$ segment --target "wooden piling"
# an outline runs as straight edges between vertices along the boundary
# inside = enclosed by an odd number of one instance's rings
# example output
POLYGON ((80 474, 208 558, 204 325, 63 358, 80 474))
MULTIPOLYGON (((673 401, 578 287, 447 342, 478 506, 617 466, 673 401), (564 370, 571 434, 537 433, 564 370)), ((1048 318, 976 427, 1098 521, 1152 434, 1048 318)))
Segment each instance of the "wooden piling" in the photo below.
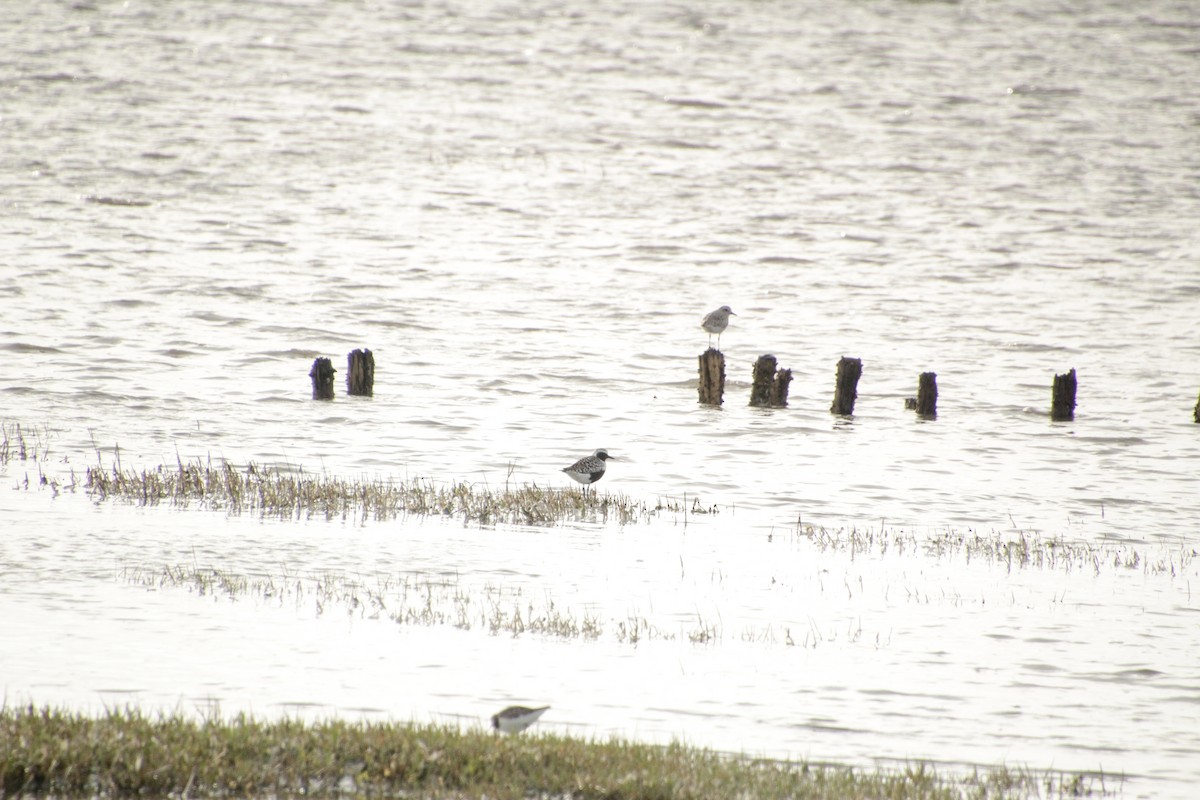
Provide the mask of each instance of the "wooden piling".
POLYGON ((831 413, 847 416, 852 414, 857 395, 857 385, 862 373, 862 359, 847 357, 843 357, 838 361, 836 384, 834 399, 831 408, 831 413))
POLYGON ((1197 403, 1194 409, 1194 422, 1200 423, 1200 399, 1198 399, 1197 403))
POLYGON ((725 380, 725 363, 723 354, 714 348, 710 348, 699 356, 699 380, 698 384, 699 394, 699 402, 703 404, 720 406, 723 402, 723 395, 725 380))
POLYGON ((936 373, 930 372, 920 373, 916 408, 916 412, 920 417, 931 419, 937 417, 937 399, 938 393, 936 381, 936 373))
POLYGON ((347 391, 350 396, 373 396, 374 365, 373 355, 369 349, 357 349, 348 354, 347 381, 347 391))
POLYGON ((750 399, 750 406, 763 407, 786 407, 789 385, 793 376, 790 369, 777 369, 777 359, 772 355, 759 356, 754 366, 750 399))
POLYGON ((332 361, 328 358, 321 357, 314 360, 312 367, 309 374, 312 381, 312 399, 332 400, 334 396, 334 378, 336 371, 332 365, 332 361))
POLYGON ((752 382, 749 404, 756 407, 769 405, 770 392, 778 360, 772 355, 761 355, 756 361, 753 367, 752 382))
POLYGON ((792 379, 792 373, 791 369, 779 369, 775 374, 772 384, 769 405, 772 407, 787 407, 788 395, 790 383, 792 379))
POLYGON ((1055 376, 1053 385, 1052 396, 1051 419, 1055 421, 1073 421, 1076 404, 1076 391, 1077 387, 1076 372, 1073 367, 1068 373, 1055 376))

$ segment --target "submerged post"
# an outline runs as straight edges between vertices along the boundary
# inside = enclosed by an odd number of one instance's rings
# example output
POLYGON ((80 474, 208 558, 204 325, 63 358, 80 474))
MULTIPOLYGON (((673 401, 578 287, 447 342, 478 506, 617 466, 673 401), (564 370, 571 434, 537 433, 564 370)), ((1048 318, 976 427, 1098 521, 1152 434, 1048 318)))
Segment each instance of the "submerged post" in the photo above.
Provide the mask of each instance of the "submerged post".
POLYGON ((936 373, 926 372, 919 375, 919 381, 916 411, 919 416, 926 418, 935 418, 937 414, 936 406, 938 393, 936 381, 936 373))
POLYGON ((709 349, 699 356, 699 379, 698 386, 700 403, 719 406, 722 404, 725 379, 725 364, 723 354, 713 348, 709 349))
POLYGON ((312 399, 332 400, 334 396, 334 376, 336 371, 332 366, 332 361, 328 358, 321 357, 314 360, 309 375, 312 381, 312 399))
POLYGON ((769 405, 773 407, 786 407, 787 405, 789 388, 792 377, 792 373, 791 369, 779 369, 775 374, 772 384, 769 400, 769 405))
POLYGON ((750 406, 786 407, 787 403, 788 388, 792 378, 791 369, 777 369, 777 359, 772 355, 759 356, 754 365, 750 401, 750 406))
POLYGON ((841 415, 852 415, 857 395, 857 383, 862 373, 862 359, 847 357, 843 357, 838 361, 835 393, 831 413, 841 415))
POLYGON ((1073 421, 1076 404, 1076 391, 1077 387, 1076 372, 1073 367, 1068 373, 1054 376, 1052 395, 1051 419, 1055 421, 1073 421))
POLYGON ((373 396, 374 369, 375 365, 373 355, 369 349, 357 349, 348 354, 347 383, 347 390, 349 395, 373 396))
POLYGON ((749 403, 750 406, 764 406, 769 405, 769 397, 777 363, 776 357, 768 354, 760 356, 756 361, 753 367, 752 378, 752 384, 749 403))

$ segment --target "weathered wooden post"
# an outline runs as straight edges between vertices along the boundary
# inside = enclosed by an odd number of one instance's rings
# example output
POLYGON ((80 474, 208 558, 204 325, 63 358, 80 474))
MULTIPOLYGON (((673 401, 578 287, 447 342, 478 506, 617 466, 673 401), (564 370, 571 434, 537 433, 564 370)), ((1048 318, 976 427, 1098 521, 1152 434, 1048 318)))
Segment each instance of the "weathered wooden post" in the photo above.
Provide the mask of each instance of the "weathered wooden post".
POLYGON ((369 349, 363 350, 357 349, 348 354, 347 383, 347 391, 349 395, 373 396, 374 364, 373 355, 369 349))
POLYGON ((709 349, 699 356, 699 403, 718 406, 722 404, 725 379, 725 364, 723 354, 713 348, 709 349))
POLYGON ((769 405, 773 407, 787 407, 788 395, 790 383, 792 379, 792 373, 791 369, 779 369, 776 373, 773 380, 769 400, 769 405))
POLYGON ((330 400, 334 398, 334 376, 336 371, 332 366, 332 361, 328 358, 322 357, 315 359, 309 374, 312 381, 313 399, 319 399, 330 400))
POLYGON ((1055 375, 1052 392, 1051 419, 1055 421, 1073 421, 1076 404, 1076 391, 1077 387, 1076 372, 1073 367, 1068 373, 1061 375, 1055 375))
POLYGON ((836 384, 834 399, 831 408, 831 413, 841 415, 852 415, 857 395, 857 383, 862 373, 862 359, 847 357, 843 357, 838 361, 836 384))
POLYGON ((1200 399, 1198 399, 1197 403, 1194 409, 1194 422, 1200 423, 1200 399))
POLYGON ((937 400, 938 392, 936 382, 936 373, 930 372, 920 373, 916 409, 918 416, 931 419, 937 417, 937 400))
POLYGON ((777 363, 776 357, 768 354, 760 356, 754 364, 752 374, 752 384, 749 403, 750 406, 765 406, 769 404, 769 397, 777 363))
POLYGON ((786 407, 789 384, 792 378, 791 369, 777 370, 777 359, 772 355, 767 354, 759 357, 754 365, 750 401, 750 406, 786 407))

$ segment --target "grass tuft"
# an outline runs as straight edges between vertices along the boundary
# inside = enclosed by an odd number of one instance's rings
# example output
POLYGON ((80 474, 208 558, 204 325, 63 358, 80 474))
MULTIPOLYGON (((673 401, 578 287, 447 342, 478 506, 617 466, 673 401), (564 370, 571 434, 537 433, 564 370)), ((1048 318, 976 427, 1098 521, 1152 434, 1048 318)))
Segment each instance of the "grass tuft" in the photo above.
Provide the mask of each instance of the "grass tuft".
POLYGON ((664 511, 682 511, 680 504, 661 501, 654 506, 632 500, 624 495, 540 487, 530 484, 495 489, 463 482, 444 484, 425 479, 402 481, 383 479, 351 481, 324 475, 288 474, 250 464, 242 470, 227 463, 215 467, 212 463, 178 461, 175 465, 161 465, 152 469, 124 469, 118 464, 110 468, 88 468, 84 488, 98 501, 117 499, 141 505, 199 506, 235 514, 251 513, 283 519, 315 518, 388 521, 403 515, 432 515, 460 518, 465 522, 484 524, 556 525, 571 519, 628 524, 652 519, 664 511))
POLYGON ((1152 549, 1135 543, 1077 541, 1021 530, 1008 533, 946 530, 932 535, 918 535, 911 531, 854 527, 833 529, 809 525, 797 525, 797 536, 808 538, 822 552, 846 552, 853 556, 883 556, 891 552, 901 555, 916 553, 940 562, 960 560, 966 565, 976 560, 1011 572, 1034 569, 1100 575, 1106 570, 1142 572, 1149 575, 1167 575, 1173 577, 1190 569, 1200 555, 1194 546, 1182 545, 1171 547, 1164 545, 1152 549))
POLYGON ((22 427, 21 423, 2 423, 0 427, 0 467, 14 461, 46 461, 49 456, 49 447, 50 435, 48 427, 28 429, 22 427))

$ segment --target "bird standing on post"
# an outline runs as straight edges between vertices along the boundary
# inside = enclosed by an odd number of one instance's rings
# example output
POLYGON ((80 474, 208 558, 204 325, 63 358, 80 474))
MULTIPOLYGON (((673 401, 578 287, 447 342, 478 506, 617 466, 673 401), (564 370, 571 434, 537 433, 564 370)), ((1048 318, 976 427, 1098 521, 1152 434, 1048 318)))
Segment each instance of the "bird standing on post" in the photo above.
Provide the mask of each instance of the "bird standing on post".
POLYGON ((606 461, 612 458, 605 449, 596 449, 592 455, 580 459, 570 466, 561 470, 577 482, 584 485, 586 493, 588 486, 595 483, 604 475, 606 468, 606 461))
POLYGON ((727 304, 707 314, 702 321, 701 326, 709 335, 709 347, 712 348, 711 337, 715 333, 718 337, 718 348, 719 350, 720 335, 727 328, 730 316, 735 314, 727 304))

